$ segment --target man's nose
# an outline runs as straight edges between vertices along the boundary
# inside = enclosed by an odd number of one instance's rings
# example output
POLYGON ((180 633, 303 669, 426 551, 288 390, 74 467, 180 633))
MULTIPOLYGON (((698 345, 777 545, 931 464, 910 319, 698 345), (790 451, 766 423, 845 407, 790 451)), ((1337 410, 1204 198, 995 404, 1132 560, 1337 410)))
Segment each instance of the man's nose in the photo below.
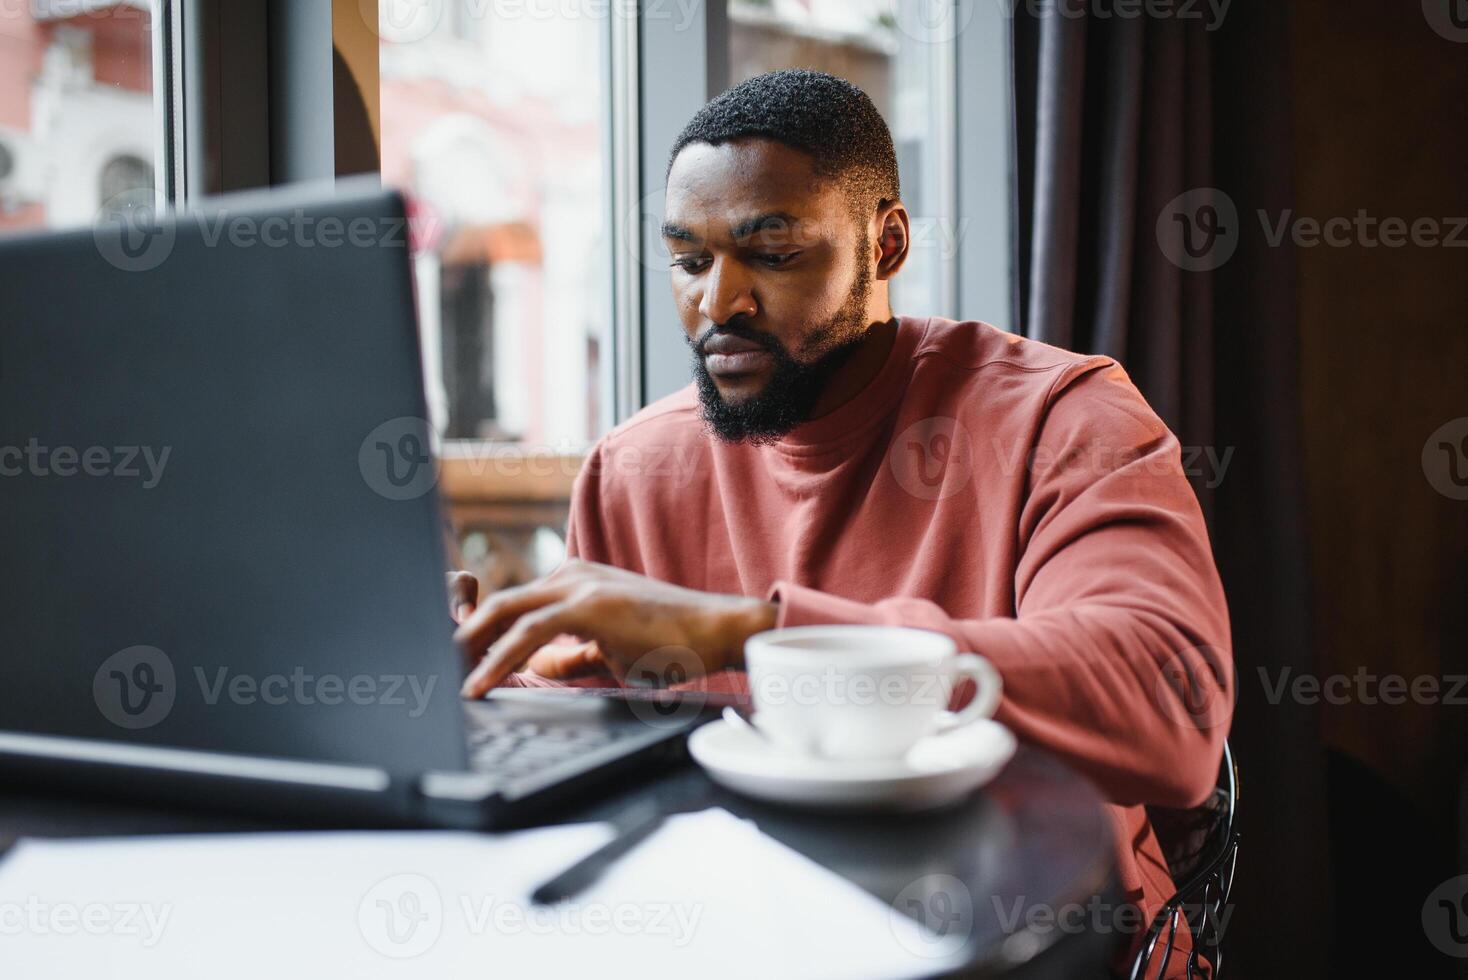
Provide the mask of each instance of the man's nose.
POLYGON ((752 317, 757 313, 758 307, 753 295, 751 279, 741 271, 739 263, 717 258, 710 267, 699 308, 699 312, 705 320, 714 324, 724 324, 737 315, 752 317))

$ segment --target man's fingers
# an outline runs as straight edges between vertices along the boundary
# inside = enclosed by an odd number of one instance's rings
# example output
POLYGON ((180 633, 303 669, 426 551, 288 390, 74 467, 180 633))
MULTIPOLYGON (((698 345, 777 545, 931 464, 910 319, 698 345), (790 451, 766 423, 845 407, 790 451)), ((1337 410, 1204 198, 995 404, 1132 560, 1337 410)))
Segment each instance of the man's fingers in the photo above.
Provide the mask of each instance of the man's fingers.
POLYGON ((573 616, 573 604, 568 602, 555 602, 519 617, 516 621, 494 645, 464 683, 462 693, 468 698, 481 698, 527 660, 538 649, 561 633, 569 631, 573 616))
POLYGON ((596 641, 582 642, 553 642, 541 647, 533 653, 526 663, 526 669, 541 677, 559 680, 567 680, 605 672, 606 666, 600 649, 596 641))
POLYGON ((458 624, 463 624, 473 613, 478 602, 479 584, 476 577, 466 571, 448 573, 448 588, 451 618, 458 624))
POLYGON ((500 591, 486 598, 456 632, 455 639, 473 662, 521 616, 560 599, 564 587, 542 580, 537 581, 500 591))

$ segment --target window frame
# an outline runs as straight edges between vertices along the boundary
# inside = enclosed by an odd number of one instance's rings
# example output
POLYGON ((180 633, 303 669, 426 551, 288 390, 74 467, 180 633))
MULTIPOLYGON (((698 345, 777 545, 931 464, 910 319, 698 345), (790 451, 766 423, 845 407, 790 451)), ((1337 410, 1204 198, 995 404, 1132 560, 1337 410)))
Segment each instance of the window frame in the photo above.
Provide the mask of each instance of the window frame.
MULTIPOLYGON (((156 0, 169 26, 154 43, 163 47, 159 62, 169 64, 171 99, 159 109, 171 149, 169 203, 191 206, 213 195, 304 182, 326 181, 370 171, 377 158, 377 134, 337 133, 333 52, 339 48, 355 59, 376 36, 361 21, 357 0, 332 0, 327 4, 294 0, 156 0)), ((378 96, 371 90, 353 95, 371 100, 378 96)), ((375 79, 375 65, 365 66, 375 79)))
MULTIPOLYGON (((332 45, 358 10, 358 0, 333 0, 329 5, 288 0, 158 0, 154 13, 166 22, 156 38, 159 100, 163 194, 170 203, 193 203, 210 194, 340 176, 341 149, 334 121, 332 45)), ((608 4, 603 41, 609 126, 605 140, 612 270, 609 412, 613 425, 688 382, 685 349, 673 339, 681 329, 670 301, 669 271, 646 259, 657 254, 666 153, 687 119, 729 84, 728 0, 701 0, 673 17, 648 15, 666 9, 662 0, 608 4)), ((952 4, 950 14, 961 27, 937 57, 939 117, 952 119, 951 131, 939 132, 939 209, 952 209, 958 247, 944 261, 940 276, 947 315, 965 319, 1012 317, 1016 306, 1013 194, 1014 171, 1011 17, 1001 6, 974 0, 935 0, 952 4)))
POLYGON ((179 0, 155 0, 151 12, 154 115, 155 119, 154 168, 158 209, 163 210, 179 205, 183 199, 178 175, 183 171, 182 149, 183 139, 181 122, 182 78, 181 54, 183 47, 177 8, 179 0))
POLYGON ((1016 219, 1016 156, 1014 122, 1013 14, 1008 5, 969 0, 952 0, 959 23, 965 25, 956 38, 954 69, 956 217, 963 232, 955 260, 957 318, 964 320, 987 320, 1014 331, 1019 330, 1016 219), (1001 314, 1008 322, 997 322, 1001 314))

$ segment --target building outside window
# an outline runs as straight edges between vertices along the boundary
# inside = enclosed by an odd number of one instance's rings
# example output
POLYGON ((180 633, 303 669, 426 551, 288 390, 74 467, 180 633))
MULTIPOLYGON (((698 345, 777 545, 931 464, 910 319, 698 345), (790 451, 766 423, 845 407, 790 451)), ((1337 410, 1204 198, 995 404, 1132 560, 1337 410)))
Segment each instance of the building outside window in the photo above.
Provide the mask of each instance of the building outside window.
POLYGON ((573 4, 548 7, 456 0, 436 23, 392 22, 389 9, 383 13, 381 55, 382 171, 385 183, 411 191, 435 231, 434 245, 419 258, 420 317, 431 371, 430 404, 439 430, 450 440, 503 440, 570 453, 584 451, 604 430, 602 364, 610 329, 603 159, 605 87, 600 21, 573 4))
POLYGON ((86 225, 105 213, 147 202, 155 185, 154 158, 158 134, 153 93, 153 20, 149 2, 86 3, 39 0, 32 3, 9 3, 0 8, 0 233, 21 229, 86 225))
POLYGON ((445 440, 445 488, 464 562, 490 587, 519 582, 551 570, 564 556, 563 530, 572 481, 584 452, 609 427, 610 251, 607 230, 608 190, 602 149, 607 136, 607 68, 603 45, 606 14, 592 4, 505 4, 452 0, 436 7, 383 1, 380 12, 381 164, 384 183, 410 192, 422 226, 432 229, 415 261, 430 416, 445 440))

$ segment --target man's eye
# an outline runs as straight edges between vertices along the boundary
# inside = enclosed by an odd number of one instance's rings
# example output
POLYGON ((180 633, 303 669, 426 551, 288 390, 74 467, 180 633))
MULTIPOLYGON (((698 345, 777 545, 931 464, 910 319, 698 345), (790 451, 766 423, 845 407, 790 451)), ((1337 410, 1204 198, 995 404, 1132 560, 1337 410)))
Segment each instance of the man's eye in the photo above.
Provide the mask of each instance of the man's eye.
POLYGON ((787 264, 799 256, 802 253, 796 252, 790 253, 762 253, 757 256, 757 260, 763 264, 771 268, 778 268, 787 264))
POLYGON ((674 259, 672 265, 688 273, 697 273, 707 266, 707 259, 696 257, 690 258, 680 258, 674 259))

